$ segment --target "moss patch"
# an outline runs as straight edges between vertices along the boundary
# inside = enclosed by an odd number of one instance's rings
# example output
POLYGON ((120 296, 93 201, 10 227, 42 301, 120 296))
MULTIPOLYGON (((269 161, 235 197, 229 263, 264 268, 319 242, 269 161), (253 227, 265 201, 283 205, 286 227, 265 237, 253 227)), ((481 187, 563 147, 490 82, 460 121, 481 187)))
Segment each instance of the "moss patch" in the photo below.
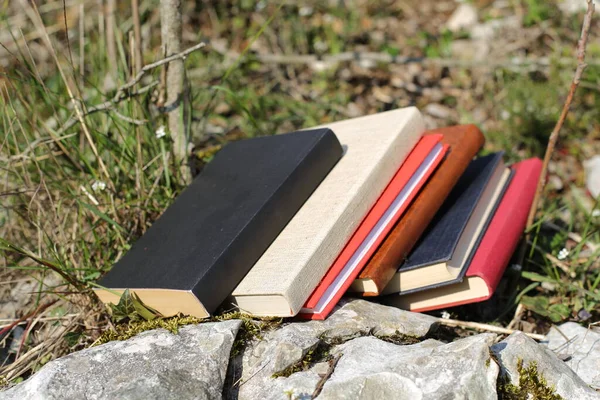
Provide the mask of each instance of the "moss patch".
POLYGON ((504 400, 564 400, 561 396, 555 393, 554 387, 550 386, 544 377, 538 372, 537 363, 533 362, 526 367, 523 366, 523 361, 519 358, 517 368, 519 375, 519 385, 516 386, 511 383, 508 376, 499 377, 497 390, 499 399, 504 400))
POLYGON ((127 323, 119 324, 115 325, 113 329, 106 330, 92 345, 91 347, 116 340, 126 340, 142 332, 162 328, 176 334, 181 326, 205 322, 195 317, 187 316, 173 316, 175 317, 163 318, 158 318, 148 321, 130 321, 127 323))
POLYGON ((176 334, 181 326, 211 322, 219 322, 237 319, 242 320, 242 325, 234 342, 231 354, 236 356, 247 343, 255 338, 262 338, 262 333, 274 329, 280 325, 283 319, 278 318, 252 318, 248 315, 237 312, 232 312, 219 315, 206 319, 201 319, 194 317, 181 315, 165 318, 156 318, 152 320, 132 321, 115 325, 113 329, 106 330, 90 347, 95 346, 116 340, 126 340, 136 335, 145 331, 162 328, 176 334))
POLYGON ((403 334, 396 330, 395 334, 388 336, 383 336, 375 335, 375 337, 383 341, 397 345, 410 345, 422 342, 425 338, 414 336, 403 334))
POLYGON ((383 341, 397 345, 406 345, 418 343, 426 339, 403 334, 397 331, 392 335, 384 336, 374 335, 372 330, 362 332, 358 332, 354 335, 346 337, 326 337, 327 332, 323 333, 319 338, 319 342, 313 349, 309 350, 303 358, 298 362, 282 371, 273 374, 271 378, 284 377, 288 377, 294 373, 308 370, 317 363, 330 361, 334 358, 330 351, 335 347, 349 341, 360 337, 373 336, 383 341))
POLYGON ((282 318, 253 318, 246 314, 239 312, 230 312, 212 317, 210 321, 215 322, 219 322, 236 319, 241 320, 242 324, 231 349, 230 358, 237 356, 246 346, 250 342, 255 339, 263 339, 263 334, 277 328, 282 324, 283 320, 282 318))
POLYGON ((288 377, 297 372, 306 371, 316 364, 322 362, 332 360, 331 349, 335 346, 321 339, 314 348, 309 350, 303 358, 298 362, 283 370, 272 375, 272 378, 284 377, 288 377))

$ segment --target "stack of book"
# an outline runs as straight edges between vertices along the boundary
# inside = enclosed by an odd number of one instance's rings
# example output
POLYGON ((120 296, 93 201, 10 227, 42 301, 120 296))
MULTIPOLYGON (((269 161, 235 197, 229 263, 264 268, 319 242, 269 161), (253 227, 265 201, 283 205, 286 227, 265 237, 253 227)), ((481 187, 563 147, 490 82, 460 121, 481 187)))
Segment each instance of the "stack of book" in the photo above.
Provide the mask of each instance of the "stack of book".
POLYGON ((97 294, 105 303, 116 303, 126 289, 136 293, 144 303, 166 316, 181 313, 205 318, 222 306, 258 316, 300 316, 311 319, 325 319, 345 293, 349 293, 413 311, 425 311, 485 300, 492 296, 522 234, 541 169, 540 159, 530 159, 506 167, 501 152, 475 158, 485 142, 482 134, 474 125, 454 126, 426 132, 420 112, 412 107, 337 122, 303 131, 239 141, 226 145, 152 226, 98 283, 97 294))

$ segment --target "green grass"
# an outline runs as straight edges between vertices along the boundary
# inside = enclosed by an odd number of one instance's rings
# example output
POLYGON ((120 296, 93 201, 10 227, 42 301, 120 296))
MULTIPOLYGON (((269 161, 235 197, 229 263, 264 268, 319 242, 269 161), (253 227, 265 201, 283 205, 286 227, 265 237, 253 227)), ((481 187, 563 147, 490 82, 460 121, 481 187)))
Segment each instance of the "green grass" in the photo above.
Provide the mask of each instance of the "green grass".
MULTIPOLYGON (((157 88, 119 103, 112 110, 87 116, 84 121, 91 138, 86 138, 79 123, 62 132, 61 127, 75 115, 65 84, 50 56, 33 61, 44 49, 42 40, 31 40, 13 51, 10 68, 0 71, 0 186, 0 229, 5 267, 38 279, 40 294, 35 296, 34 309, 48 296, 58 296, 63 310, 89 310, 80 320, 81 325, 105 328, 108 316, 90 293, 93 284, 129 248, 183 189, 170 155, 170 137, 156 138, 156 131, 167 122, 156 106, 157 88), (105 174, 92 148, 96 148, 107 170, 105 174), (139 125, 125 121, 132 118, 143 122, 139 125), (62 279, 49 279, 55 271, 62 279)), ((189 56, 186 62, 190 83, 193 117, 191 125, 199 168, 227 141, 290 131, 348 117, 349 104, 354 104, 364 114, 410 105, 423 107, 432 101, 426 91, 414 93, 392 84, 409 66, 378 65, 366 71, 353 63, 343 63, 322 71, 303 65, 284 66, 261 63, 254 54, 257 46, 261 52, 292 54, 334 54, 357 49, 418 57, 450 57, 452 41, 466 37, 453 35, 430 21, 430 16, 410 16, 400 5, 370 4, 361 9, 312 2, 310 10, 291 4, 266 4, 250 1, 215 2, 211 9, 191 10, 186 31, 190 46, 206 36, 223 38, 225 48, 237 54, 232 57, 207 48, 189 56), (390 87, 392 102, 379 101, 373 92, 390 87), (408 30, 408 18, 417 18, 415 32, 408 30)), ((544 73, 517 72, 502 68, 482 73, 456 67, 445 71, 432 67, 424 89, 432 90, 441 87, 436 80, 448 76, 452 87, 474 98, 446 92, 436 101, 460 112, 460 118, 437 122, 444 125, 474 121, 472 102, 490 113, 483 125, 487 138, 486 151, 505 149, 509 162, 543 154, 547 139, 558 115, 574 69, 558 63, 560 58, 572 58, 573 38, 580 29, 580 18, 562 19, 553 4, 531 0, 520 2, 525 25, 547 24, 555 39, 551 49, 536 42, 528 50, 534 55, 550 56, 554 64, 544 73), (479 82, 484 89, 481 93, 474 90, 479 82)), ((583 185, 581 173, 573 180, 566 175, 562 194, 547 188, 531 238, 536 247, 527 252, 527 262, 513 289, 502 295, 502 323, 509 319, 519 300, 540 320, 556 323, 575 318, 583 309, 599 318, 600 280, 599 252, 590 252, 585 242, 600 243, 600 220, 572 193, 583 185), (566 273, 544 254, 556 257, 565 246, 571 251, 562 262, 569 266, 566 273), (569 239, 568 233, 578 233, 583 239, 579 244, 569 239), (547 230, 541 222, 557 223, 559 230, 547 230)), ((106 52, 106 40, 95 22, 87 24, 85 35, 85 73, 82 81, 77 65, 71 66, 63 34, 52 35, 59 59, 77 99, 88 108, 112 98, 117 87, 130 80, 128 37, 131 27, 128 4, 123 1, 117 20, 118 59, 110 60, 106 52), (105 85, 112 64, 118 70, 113 85, 105 85)), ((564 164, 579 163, 589 155, 589 146, 600 139, 599 66, 589 65, 564 129, 554 159, 562 169, 564 164)), ((98 338, 99 330, 77 328, 53 340, 65 342, 61 348, 39 356, 40 361, 86 346, 98 338)), ((156 0, 144 2, 143 23, 150 29, 145 58, 147 64, 160 58, 156 0)), ((62 8, 42 15, 48 27, 62 20, 62 8)), ((0 31, 9 24, 6 5, 0 6, 0 31)), ((600 47, 591 40, 588 59, 600 56, 600 47)), ((157 68, 137 88, 161 79, 157 68)), ((75 58, 79 51, 77 39, 70 42, 75 58)), ((458 317, 467 318, 469 314, 458 308, 458 317)), ((25 343, 25 350, 36 345, 32 341, 25 343)), ((24 26, 26 35, 33 27, 24 26)))

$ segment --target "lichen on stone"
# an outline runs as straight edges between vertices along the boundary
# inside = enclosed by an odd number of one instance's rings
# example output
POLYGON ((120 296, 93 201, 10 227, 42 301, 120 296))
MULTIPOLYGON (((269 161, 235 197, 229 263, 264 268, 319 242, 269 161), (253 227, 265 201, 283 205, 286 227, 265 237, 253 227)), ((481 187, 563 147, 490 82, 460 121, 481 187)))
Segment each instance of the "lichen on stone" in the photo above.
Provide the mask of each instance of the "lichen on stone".
POLYGON ((517 370, 519 374, 519 382, 518 386, 512 384, 509 376, 503 376, 498 379, 498 385, 497 390, 499 399, 504 400, 563 400, 563 398, 555 392, 555 388, 549 385, 544 376, 539 373, 536 361, 532 362, 526 367, 524 367, 522 358, 517 361, 517 370))

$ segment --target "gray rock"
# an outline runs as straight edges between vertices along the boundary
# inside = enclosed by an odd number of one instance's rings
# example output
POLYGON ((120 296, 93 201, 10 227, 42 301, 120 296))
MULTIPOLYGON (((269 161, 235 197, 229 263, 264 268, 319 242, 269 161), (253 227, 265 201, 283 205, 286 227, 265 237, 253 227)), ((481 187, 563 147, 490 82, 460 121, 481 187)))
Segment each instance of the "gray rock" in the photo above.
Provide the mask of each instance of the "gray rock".
POLYGON ((581 378, 549 349, 539 344, 521 332, 515 332, 501 342, 491 347, 492 351, 496 356, 501 365, 502 375, 508 375, 512 384, 518 385, 519 379, 517 364, 521 359, 525 368, 533 362, 537 363, 538 373, 545 378, 549 385, 553 386, 558 394, 567 400, 571 399, 575 400, 600 399, 600 394, 589 388, 581 378))
POLYGON ((407 399, 490 399, 496 397, 496 384, 499 368, 490 358, 489 347, 494 342, 495 334, 481 334, 446 344, 433 340, 428 340, 414 345, 398 346, 373 337, 365 337, 352 340, 338 347, 334 352, 342 354, 331 376, 324 385, 318 399, 328 400, 339 399, 407 399))
POLYGON ((461 3, 455 10, 450 17, 446 24, 447 29, 452 32, 456 32, 468 29, 472 27, 477 23, 478 19, 477 9, 471 4, 467 3, 461 3))
POLYGON ((221 399, 224 382, 231 348, 241 323, 234 320, 219 323, 208 323, 182 327, 177 335, 162 329, 144 332, 126 341, 117 341, 77 352, 49 363, 28 380, 0 394, 2 400, 43 399, 221 399))
POLYGON ((375 335, 381 337, 403 335, 414 337, 423 337, 438 327, 438 320, 434 317, 405 311, 362 300, 344 300, 326 320, 322 321, 292 322, 277 330, 267 333, 262 340, 256 340, 245 349, 242 355, 234 360, 234 381, 239 380, 240 384, 226 397, 244 399, 289 399, 289 393, 293 393, 293 398, 310 398, 322 376, 328 369, 328 363, 318 363, 309 370, 295 373, 288 377, 273 378, 273 374, 289 373, 290 369, 304 359, 307 353, 315 350, 320 343, 328 342, 336 343, 367 335, 375 335))
POLYGON ((552 328, 542 343, 557 354, 562 359, 566 359, 565 363, 585 382, 592 387, 596 389, 600 389, 600 330, 586 328, 574 322, 567 322, 556 328, 552 328))
POLYGON ((343 300, 338 308, 324 321, 311 321, 315 329, 322 332, 326 337, 333 338, 343 337, 347 338, 369 330, 374 336, 384 336, 403 335, 415 337, 423 337, 436 330, 439 325, 438 319, 428 315, 401 310, 396 308, 358 299, 352 300, 343 300))

